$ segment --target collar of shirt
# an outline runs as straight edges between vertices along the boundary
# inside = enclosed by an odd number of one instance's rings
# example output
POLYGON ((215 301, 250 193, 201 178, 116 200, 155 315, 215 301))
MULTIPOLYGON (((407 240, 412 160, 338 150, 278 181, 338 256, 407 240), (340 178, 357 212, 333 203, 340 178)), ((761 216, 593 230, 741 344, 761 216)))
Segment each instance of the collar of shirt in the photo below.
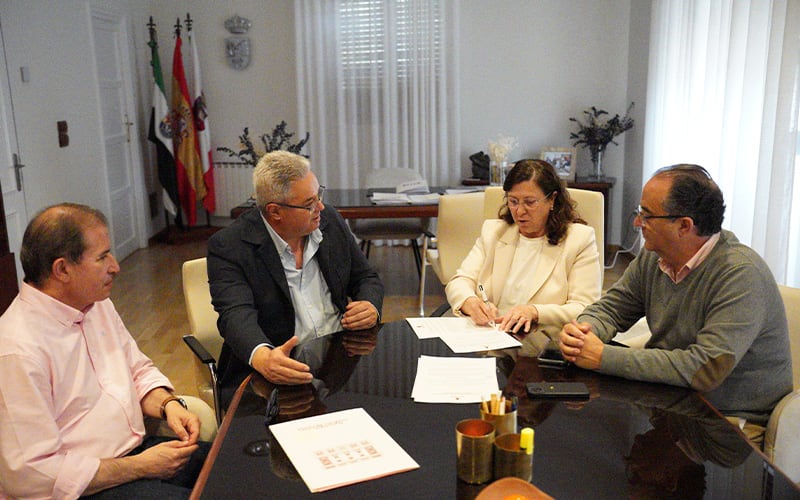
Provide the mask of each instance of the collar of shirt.
POLYGON ((704 262, 720 238, 719 232, 711 236, 689 260, 681 269, 677 272, 660 257, 658 263, 659 267, 664 273, 668 275, 675 284, 679 283, 689 275, 691 271, 695 269, 704 262))
MULTIPOLYGON (((285 252, 289 252, 289 254, 293 255, 288 244, 270 225, 262 214, 260 214, 263 222, 282 260, 283 260, 285 252)), ((304 264, 316 253, 323 238, 322 231, 318 228, 308 235, 309 237, 306 243, 306 249, 304 253, 304 264)))
POLYGON ((323 237, 321 230, 317 229, 310 234, 306 241, 303 256, 303 263, 301 268, 297 269, 295 258, 289 246, 266 221, 262 215, 265 224, 279 255, 286 277, 292 303, 295 313, 295 334, 299 339, 301 344, 310 339, 341 330, 341 315, 332 302, 330 291, 324 279, 318 262, 314 257, 318 250, 323 237))
POLYGON ((57 321, 65 326, 81 323, 84 319, 86 314, 93 308, 94 304, 82 311, 76 309, 43 292, 30 284, 23 282, 19 293, 20 299, 32 305, 38 310, 53 317, 57 321))

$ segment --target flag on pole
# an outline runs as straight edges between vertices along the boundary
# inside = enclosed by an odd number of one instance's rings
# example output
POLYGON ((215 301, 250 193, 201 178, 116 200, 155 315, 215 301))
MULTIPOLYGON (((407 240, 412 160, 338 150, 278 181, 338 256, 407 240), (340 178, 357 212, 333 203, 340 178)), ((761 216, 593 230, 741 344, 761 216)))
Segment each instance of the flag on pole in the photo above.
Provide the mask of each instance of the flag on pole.
MULTIPOLYGON (((190 45, 191 61, 189 65, 192 70, 193 78, 191 84, 191 96, 193 100, 192 108, 197 139, 198 153, 201 160, 204 184, 206 189, 206 195, 203 199, 203 206, 211 214, 215 209, 215 194, 212 155, 208 115, 205 101, 204 90, 202 85, 199 58, 192 25, 187 23, 187 32, 190 45)), ((187 22, 191 22, 187 13, 187 22)))
POLYGON ((196 204, 198 199, 202 200, 207 194, 203 178, 202 165, 198 151, 194 121, 182 57, 182 40, 180 34, 180 27, 176 31, 176 42, 173 57, 172 88, 174 127, 175 133, 173 137, 175 157, 177 170, 177 182, 180 201, 190 227, 196 225, 196 204))
POLYGON ((151 64, 154 80, 151 113, 148 134, 148 140, 156 145, 158 179, 162 187, 162 202, 166 211, 172 215, 178 225, 182 225, 179 212, 179 197, 177 185, 176 168, 173 153, 172 129, 170 112, 165 95, 162 71, 159 58, 157 38, 155 27, 151 17, 148 25, 150 30, 150 40, 148 44, 151 49, 151 64))

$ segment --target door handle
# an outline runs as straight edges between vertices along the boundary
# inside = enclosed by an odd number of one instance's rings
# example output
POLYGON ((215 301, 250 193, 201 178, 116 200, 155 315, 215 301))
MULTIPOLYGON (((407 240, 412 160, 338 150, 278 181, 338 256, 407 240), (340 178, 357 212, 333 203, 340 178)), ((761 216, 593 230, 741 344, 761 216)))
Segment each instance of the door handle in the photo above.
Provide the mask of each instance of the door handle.
POLYGON ((22 174, 21 170, 26 166, 20 163, 18 154, 14 153, 13 156, 13 164, 15 176, 16 184, 17 191, 22 191, 22 174))
POLYGON ((125 120, 124 124, 126 128, 126 132, 127 142, 130 143, 131 141, 131 136, 130 129, 131 127, 134 123, 130 121, 127 113, 125 113, 125 120))

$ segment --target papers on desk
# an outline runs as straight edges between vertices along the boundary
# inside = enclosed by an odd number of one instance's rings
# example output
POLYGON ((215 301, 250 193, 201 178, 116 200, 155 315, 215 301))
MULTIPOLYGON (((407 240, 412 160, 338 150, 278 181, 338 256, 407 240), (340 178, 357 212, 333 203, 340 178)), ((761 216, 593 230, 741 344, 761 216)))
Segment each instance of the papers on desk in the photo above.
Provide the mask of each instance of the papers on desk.
POLYGON ((270 430, 312 493, 324 491, 347 485, 419 468, 419 466, 363 408, 356 408, 270 425, 270 430))
POLYGON ((435 403, 478 403, 489 394, 493 394, 499 391, 496 373, 496 358, 492 357, 482 358, 468 358, 421 356, 418 361, 417 371, 414 385, 412 391, 412 397, 416 402, 435 403))
POLYGON ((517 347, 522 346, 519 341, 507 333, 491 327, 476 326, 469 318, 461 317, 440 317, 436 318, 423 317, 419 318, 406 318, 406 320, 420 339, 438 337, 442 339, 454 353, 465 353, 517 347))
POLYGON ((372 203, 378 205, 390 205, 427 204, 437 204, 440 196, 438 193, 416 194, 397 193, 375 192, 372 195, 372 203))
POLYGON ((484 191, 486 186, 472 186, 470 187, 448 188, 445 190, 445 194, 464 194, 474 192, 484 191))

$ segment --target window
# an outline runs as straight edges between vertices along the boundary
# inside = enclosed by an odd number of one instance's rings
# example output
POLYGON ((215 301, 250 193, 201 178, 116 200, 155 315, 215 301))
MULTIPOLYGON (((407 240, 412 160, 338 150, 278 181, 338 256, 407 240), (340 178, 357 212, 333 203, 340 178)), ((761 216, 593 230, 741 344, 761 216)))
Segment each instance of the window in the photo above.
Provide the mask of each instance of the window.
POLYGON ((433 186, 456 181, 460 174, 457 158, 458 147, 456 118, 458 95, 455 74, 455 44, 447 41, 454 37, 457 5, 453 0, 342 0, 338 2, 320 2, 316 0, 297 0, 296 7, 298 62, 299 129, 310 131, 309 154, 321 183, 337 188, 361 186, 368 169, 386 167, 415 169, 433 186))

